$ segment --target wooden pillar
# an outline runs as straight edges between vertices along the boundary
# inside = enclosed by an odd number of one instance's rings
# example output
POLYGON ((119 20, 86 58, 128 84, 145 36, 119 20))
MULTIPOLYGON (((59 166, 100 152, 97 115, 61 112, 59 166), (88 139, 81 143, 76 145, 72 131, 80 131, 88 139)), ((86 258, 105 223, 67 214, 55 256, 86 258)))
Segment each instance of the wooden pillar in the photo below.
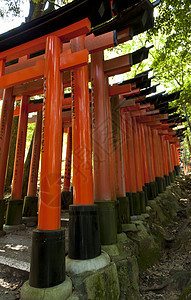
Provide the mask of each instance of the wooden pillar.
POLYGON ((63 191, 70 191, 70 187, 71 171, 71 166, 72 150, 72 127, 70 127, 68 128, 67 139, 67 143, 66 156, 65 167, 64 180, 63 191))
POLYGON ((64 230, 60 228, 61 210, 61 154, 62 124, 61 75, 59 68, 60 66, 61 41, 58 37, 49 35, 46 40, 44 82, 44 97, 43 104, 42 127, 41 160, 40 194, 39 201, 38 229, 33 231, 32 245, 31 262, 29 280, 29 286, 37 288, 48 288, 62 283, 65 279, 65 243, 64 230))
POLYGON ((24 200, 23 215, 23 222, 29 226, 30 225, 35 225, 37 222, 38 201, 38 197, 36 196, 37 188, 38 175, 39 165, 40 155, 41 141, 42 119, 42 111, 38 111, 37 114, 36 125, 34 134, 34 138, 32 152, 29 177, 28 184, 27 197, 26 195, 24 200))
MULTIPOLYGON (((90 106, 88 80, 88 65, 73 69, 71 76, 72 86, 72 127, 73 161, 73 205, 70 205, 69 210, 69 257, 72 259, 90 259, 99 256, 101 252, 100 233, 98 223, 98 212, 97 207, 94 203, 93 190, 92 163, 91 129, 90 124, 90 106)), ((81 36, 73 39, 71 42, 71 49, 73 53, 84 49, 84 40, 85 36, 81 36)))
POLYGON ((55 36, 51 36, 47 38, 44 83, 44 97, 43 106, 42 129, 41 163, 40 193, 39 202, 38 230, 56 230, 60 228, 61 195, 61 145, 62 123, 62 110, 61 87, 61 74, 59 70, 59 58, 61 50, 61 44, 60 39, 55 36))
POLYGON ((12 88, 8 88, 10 89, 5 89, 3 92, 3 102, 1 114, 0 129, 0 231, 2 230, 4 221, 5 206, 5 202, 3 199, 6 172, 8 156, 9 152, 9 148, 11 132, 14 108, 14 99, 12 95, 12 88))
POLYGON ((25 147, 26 143, 27 126, 28 120, 28 97, 26 96, 22 96, 21 103, 19 119, 17 139, 16 150, 15 161, 14 165, 13 178, 12 188, 11 199, 8 204, 5 225, 8 226, 17 226, 22 224, 22 218, 23 200, 21 199, 22 191, 23 168, 24 168, 25 147))

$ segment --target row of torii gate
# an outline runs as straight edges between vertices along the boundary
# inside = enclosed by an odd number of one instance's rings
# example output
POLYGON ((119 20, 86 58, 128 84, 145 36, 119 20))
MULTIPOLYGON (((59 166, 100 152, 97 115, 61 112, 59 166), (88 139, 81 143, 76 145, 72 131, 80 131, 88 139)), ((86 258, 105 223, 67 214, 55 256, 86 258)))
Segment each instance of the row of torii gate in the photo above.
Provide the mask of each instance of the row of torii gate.
POLYGON ((148 75, 149 70, 119 84, 109 85, 109 76, 128 72, 133 64, 139 63, 148 56, 149 48, 144 47, 136 52, 108 60, 104 60, 103 50, 128 40, 133 36, 153 26, 153 8, 157 3, 151 4, 148 0, 137 1, 125 6, 119 1, 113 1, 113 13, 116 17, 91 31, 91 21, 94 27, 106 20, 111 9, 110 1, 97 1, 96 6, 105 7, 100 16, 89 1, 81 1, 84 5, 80 11, 80 1, 76 1, 50 14, 48 20, 54 17, 54 26, 41 18, 3 35, 0 41, 0 85, 3 101, 0 128, 0 208, 0 231, 23 227, 22 223, 36 220, 38 211, 38 226, 33 233, 30 276, 29 283, 31 288, 47 288, 59 285, 65 281, 65 245, 64 231, 61 227, 61 169, 63 132, 68 132, 64 184, 63 191, 70 191, 71 157, 73 152, 73 203, 69 209, 69 258, 74 260, 84 260, 96 258, 101 255, 101 245, 116 244, 117 234, 122 231, 121 224, 130 223, 130 216, 145 213, 148 199, 153 199, 171 183, 179 172, 179 148, 184 129, 177 131, 172 130, 175 125, 184 121, 179 114, 169 115, 175 110, 168 107, 168 102, 178 99, 180 92, 169 95, 164 93, 154 94, 157 86, 151 86, 151 79, 148 75), (15 115, 19 115, 19 120, 11 198, 8 203, 4 225, 5 200, 3 196, 12 120, 15 115), (27 194, 24 203, 21 197, 23 172, 28 116, 29 112, 37 112, 36 124, 27 194), (40 152, 41 156, 40 184, 39 201, 36 194, 40 152), (30 99, 30 96, 44 94, 43 103, 30 99), (13 108, 17 99, 21 100, 20 107, 13 108), (64 89, 71 86, 71 93, 64 93, 64 89), (61 23, 65 15, 67 24, 61 23), (88 15, 91 6, 92 15, 88 15), (89 63, 89 54, 91 54, 91 63, 89 63), (89 18, 85 18, 86 10, 89 18), (92 82, 89 90, 88 82, 92 82))

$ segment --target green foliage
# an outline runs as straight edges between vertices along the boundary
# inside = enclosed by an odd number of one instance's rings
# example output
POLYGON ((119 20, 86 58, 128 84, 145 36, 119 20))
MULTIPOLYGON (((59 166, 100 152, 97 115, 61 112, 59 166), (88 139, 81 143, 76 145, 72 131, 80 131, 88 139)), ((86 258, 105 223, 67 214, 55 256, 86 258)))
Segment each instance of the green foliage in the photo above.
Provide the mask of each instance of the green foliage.
POLYGON ((9 16, 7 15, 12 14, 14 16, 18 16, 20 13, 20 7, 22 3, 23 5, 23 1, 21 0, 13 0, 15 1, 9 0, 1 0, 0 9, 0 17, 9 16))

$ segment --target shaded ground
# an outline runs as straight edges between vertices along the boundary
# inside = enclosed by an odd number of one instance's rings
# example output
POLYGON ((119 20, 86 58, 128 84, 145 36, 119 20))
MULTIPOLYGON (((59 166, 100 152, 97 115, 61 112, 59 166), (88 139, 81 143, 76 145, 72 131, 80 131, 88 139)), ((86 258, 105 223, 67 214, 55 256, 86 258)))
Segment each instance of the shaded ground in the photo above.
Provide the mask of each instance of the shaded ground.
POLYGON ((189 176, 178 178, 172 192, 179 196, 180 209, 178 215, 166 229, 165 246, 160 261, 148 269, 141 275, 140 282, 141 299, 145 300, 162 299, 174 300, 178 299, 181 293, 186 287, 191 285, 191 180, 189 176))
MULTIPOLYGON (((32 240, 32 232, 34 228, 27 228, 21 231, 16 231, 12 233, 7 234, 0 238, 0 300, 9 300, 20 299, 20 289, 24 282, 28 280, 30 267, 31 248, 32 240)), ((68 212, 66 211, 62 213, 61 223, 62 221, 62 226, 66 228, 65 232, 66 250, 66 254, 68 251, 68 231, 67 227, 68 223, 68 212)))

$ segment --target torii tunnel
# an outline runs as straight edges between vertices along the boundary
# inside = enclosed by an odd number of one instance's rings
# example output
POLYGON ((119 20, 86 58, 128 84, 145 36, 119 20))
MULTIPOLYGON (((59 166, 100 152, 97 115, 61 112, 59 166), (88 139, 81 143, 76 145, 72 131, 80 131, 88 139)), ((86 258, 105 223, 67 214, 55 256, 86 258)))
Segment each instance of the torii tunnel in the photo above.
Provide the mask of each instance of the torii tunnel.
POLYGON ((74 260, 88 260, 101 256, 101 245, 110 245, 116 243, 118 233, 122 231, 122 224, 130 223, 130 216, 145 213, 148 199, 153 199, 169 185, 180 172, 179 151, 183 131, 176 132, 173 127, 184 121, 179 114, 169 115, 175 111, 169 107, 167 103, 179 97, 179 92, 169 95, 164 93, 154 94, 157 86, 151 86, 152 79, 149 75, 149 70, 121 83, 109 85, 109 77, 130 71, 132 65, 139 63, 148 57, 149 49, 144 47, 134 52, 104 61, 104 50, 130 40, 136 35, 147 30, 153 26, 153 10, 158 1, 151 4, 149 0, 136 0, 127 5, 125 1, 81 1, 77 0, 53 12, 23 25, 0 36, 0 96, 3 100, 0 128, 0 231, 20 228, 28 222, 38 222, 38 226, 33 232, 29 286, 40 289, 56 286, 65 281, 65 243, 64 230, 61 226, 61 193, 71 193, 71 169, 73 165, 72 189, 73 193, 73 203, 69 208, 69 258, 74 260), (3 198, 12 122, 13 118, 19 115, 19 120, 11 196, 5 213, 5 202, 3 198), (26 199, 21 199, 28 115, 31 112, 37 112, 36 123, 26 199), (61 161, 63 132, 68 132, 64 184, 61 186, 61 161), (39 200, 37 196, 37 184, 39 164, 41 159, 39 200), (43 101, 30 100, 30 96, 43 95, 43 101), (21 100, 20 107, 13 108, 17 99, 21 100), (65 92, 65 88, 71 88, 71 93, 65 92), (73 154, 73 164, 70 163, 73 154))

